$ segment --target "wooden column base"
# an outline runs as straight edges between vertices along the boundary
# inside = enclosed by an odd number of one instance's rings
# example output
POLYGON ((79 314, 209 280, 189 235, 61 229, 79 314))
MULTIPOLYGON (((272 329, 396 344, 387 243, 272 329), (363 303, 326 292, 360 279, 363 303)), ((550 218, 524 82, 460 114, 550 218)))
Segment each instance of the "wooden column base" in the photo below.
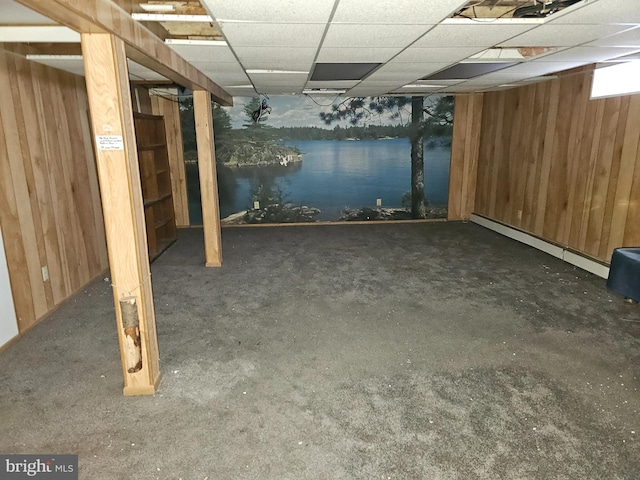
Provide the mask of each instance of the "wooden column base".
POLYGON ((160 372, 154 380, 153 385, 139 385, 125 386, 123 389, 123 396, 130 396, 151 395, 155 394, 160 384, 162 377, 161 373, 160 372))

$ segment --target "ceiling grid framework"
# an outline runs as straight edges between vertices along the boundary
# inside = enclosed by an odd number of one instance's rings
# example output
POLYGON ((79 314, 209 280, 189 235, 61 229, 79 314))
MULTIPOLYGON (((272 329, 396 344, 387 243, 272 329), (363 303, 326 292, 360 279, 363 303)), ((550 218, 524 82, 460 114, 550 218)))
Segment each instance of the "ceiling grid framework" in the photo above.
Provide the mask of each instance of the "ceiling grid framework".
MULTIPOLYGON (((533 0, 319 0, 310 3, 293 0, 200 0, 200 7, 195 1, 152 0, 144 3, 144 11, 154 15, 160 25, 174 25, 177 18, 200 22, 203 28, 179 27, 165 39, 165 43, 233 96, 301 94, 306 88, 320 94, 323 90, 342 91, 345 96, 463 92, 494 90, 542 80, 553 74, 582 65, 610 61, 640 53, 640 11, 637 0, 581 0, 549 15, 532 18, 514 18, 515 10, 524 7, 529 10, 542 2, 533 0), (346 70, 357 68, 359 64, 374 64, 373 68, 361 77, 313 77, 316 64, 343 64, 346 70), (448 78, 444 72, 473 72, 472 68, 450 68, 461 63, 505 62, 502 69, 466 78, 448 78), (209 33, 188 35, 189 31, 209 33)), ((20 27, 30 41, 55 42, 55 37, 37 28, 55 26, 11 0, 0 0, 0 41, 16 36, 7 27, 20 27)), ((77 59, 47 58, 48 64, 78 71, 77 59)), ((136 72, 135 79, 160 80, 155 72, 136 72)), ((545 8, 552 11, 557 0, 545 0, 545 8)), ((74 41, 67 31, 59 37, 74 41)))

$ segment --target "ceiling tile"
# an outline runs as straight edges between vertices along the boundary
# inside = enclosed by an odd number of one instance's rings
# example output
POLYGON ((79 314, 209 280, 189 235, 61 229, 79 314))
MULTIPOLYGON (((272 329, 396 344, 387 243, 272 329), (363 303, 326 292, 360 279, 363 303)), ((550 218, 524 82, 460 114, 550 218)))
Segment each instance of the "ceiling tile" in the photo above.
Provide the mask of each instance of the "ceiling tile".
POLYGON ((536 61, 534 62, 528 62, 517 65, 503 71, 505 75, 512 74, 518 75, 519 74, 526 74, 523 78, 548 74, 570 69, 587 64, 588 62, 552 62, 536 61))
MULTIPOLYGON (((30 42, 40 43, 44 42, 49 43, 80 43, 80 34, 72 29, 62 26, 41 25, 37 26, 0 26, 0 43, 8 42, 17 43, 32 43, 30 42)), ((4 22, 3 18, 0 23, 4 22)))
POLYGON ((411 46, 413 47, 487 47, 491 47, 538 26, 534 24, 513 25, 482 23, 483 24, 439 25, 432 29, 423 37, 411 46))
POLYGON ((345 96, 354 97, 362 97, 377 96, 382 95, 388 93, 388 91, 381 90, 377 87, 363 87, 357 86, 352 89, 347 91, 345 96))
POLYGON ((298 63, 285 61, 286 62, 259 60, 256 61, 251 61, 243 62, 244 68, 248 70, 254 69, 257 70, 271 70, 288 71, 303 72, 301 71, 309 72, 312 67, 312 61, 298 63))
POLYGON ((631 27, 620 25, 576 25, 544 24, 507 41, 500 44, 500 46, 522 47, 567 46, 574 46, 593 41, 602 37, 620 32, 631 27))
POLYGON ((204 72, 214 72, 226 74, 240 74, 244 75, 244 69, 237 63, 222 63, 206 61, 191 62, 195 67, 204 72))
POLYGON ((177 44, 169 43, 168 46, 189 62, 209 60, 219 62, 235 62, 237 61, 230 48, 224 45, 197 45, 177 44))
POLYGON ((250 86, 246 88, 230 87, 225 87, 225 89, 228 93, 234 97, 253 96, 257 96, 257 93, 253 87, 254 86, 250 86))
POLYGON ((315 0, 311 2, 304 2, 296 0, 270 0, 268 3, 260 0, 201 0, 202 4, 212 16, 218 20, 228 20, 251 21, 265 23, 327 23, 334 5, 334 0, 315 0))
MULTIPOLYGON (((50 55, 30 54, 25 57, 29 60, 77 75, 84 76, 84 63, 82 55, 50 55)), ((148 68, 136 63, 131 60, 127 60, 130 79, 134 81, 146 80, 157 81, 163 81, 167 80, 165 77, 148 68)))
POLYGON ((400 52, 400 48, 322 48, 318 54, 317 62, 367 62, 384 63, 400 52))
POLYGON ((2 23, 6 25, 16 24, 23 25, 51 25, 56 23, 47 17, 37 13, 29 8, 10 0, 4 0, 0 2, 2 11, 2 23))
POLYGON ((208 71, 203 71, 203 73, 216 83, 217 83, 221 86, 230 85, 242 85, 251 83, 249 79, 246 75, 231 74, 227 74, 208 71))
POLYGON ((630 30, 617 34, 605 37, 588 44, 590 46, 606 46, 625 47, 640 46, 640 27, 637 27, 630 30))
POLYGON ((384 81, 380 81, 372 80, 367 79, 360 84, 364 87, 369 87, 378 86, 389 89, 392 88, 397 88, 406 84, 406 82, 395 80, 390 81, 388 80, 384 81))
POLYGON ((257 89, 261 86, 276 86, 281 84, 284 85, 294 85, 303 86, 307 80, 307 74, 248 74, 257 89))
POLYGON ((381 67, 373 74, 376 75, 381 75, 390 74, 388 75, 413 74, 418 73, 416 78, 425 76, 426 75, 438 71, 451 65, 451 62, 427 63, 417 62, 413 63, 409 63, 392 61, 381 67))
POLYGON ((515 82, 531 77, 531 73, 522 73, 510 72, 511 69, 491 73, 475 79, 469 80, 480 83, 492 83, 496 84, 509 83, 515 82))
POLYGON ((222 32, 227 40, 234 48, 238 47, 257 46, 267 47, 272 46, 281 46, 312 47, 316 48, 322 39, 326 24, 294 24, 272 23, 253 23, 241 22, 237 23, 227 22, 220 23, 222 32))
POLYGON ((127 60, 130 77, 135 77, 136 80, 140 80, 161 81, 167 80, 167 78, 160 74, 131 60, 127 60))
POLYGON ((347 88, 352 88, 360 82, 356 80, 354 81, 308 81, 305 86, 307 88, 334 88, 338 89, 347 88))
POLYGON ((623 24, 628 23, 640 24, 640 7, 637 0, 600 0, 589 3, 578 8, 581 4, 565 9, 568 11, 554 14, 548 21, 552 24, 590 24, 595 25, 608 23, 610 24, 619 23, 623 24))
POLYGON ((455 63, 468 57, 484 50, 484 47, 470 47, 448 48, 426 48, 410 47, 401 53, 393 59, 393 63, 400 62, 405 62, 412 63, 416 62, 423 63, 455 63))
POLYGON ((473 85, 466 85, 466 81, 465 83, 454 86, 450 86, 443 89, 441 91, 445 93, 470 93, 480 89, 482 88, 471 86, 473 85))
POLYGON ((72 73, 76 75, 84 76, 84 66, 83 57, 80 55, 51 55, 29 54, 25 56, 28 60, 32 61, 55 68, 72 73))
POLYGON ((595 63, 631 54, 640 51, 640 45, 638 46, 629 48, 607 47, 577 47, 566 49, 561 52, 543 57, 543 62, 578 62, 595 63))
POLYGON ((403 86, 397 89, 391 91, 390 93, 403 94, 408 96, 425 95, 431 95, 440 91, 447 87, 442 85, 428 86, 420 86, 412 85, 408 87, 403 86))
POLYGON ((386 82, 396 82, 409 83, 414 81, 417 79, 422 78, 426 74, 413 72, 409 73, 387 73, 379 74, 376 72, 366 79, 367 81, 386 82))
POLYGON ((308 63, 310 67, 316 55, 316 48, 304 47, 299 48, 295 47, 239 47, 233 49, 242 63, 249 62, 258 62, 301 63, 308 63))
POLYGON ((448 17, 467 3, 467 0, 405 0, 401 1, 393 0, 377 0, 373 2, 367 2, 365 6, 361 0, 340 0, 333 18, 333 23, 388 24, 436 24, 448 17))
POLYGON ((299 95, 302 93, 303 87, 295 85, 280 85, 278 86, 266 86, 257 88, 260 94, 267 95, 299 95))
POLYGON ((331 24, 322 45, 324 47, 406 47, 425 33, 429 27, 421 25, 355 25, 331 24))

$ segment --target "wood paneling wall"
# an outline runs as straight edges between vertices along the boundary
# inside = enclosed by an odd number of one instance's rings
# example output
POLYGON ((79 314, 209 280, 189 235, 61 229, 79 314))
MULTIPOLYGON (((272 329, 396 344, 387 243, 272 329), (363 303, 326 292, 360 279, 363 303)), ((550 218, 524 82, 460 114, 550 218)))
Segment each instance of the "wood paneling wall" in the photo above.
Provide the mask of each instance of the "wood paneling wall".
POLYGON ((86 91, 83 78, 35 63, 0 49, 0 119, 2 127, 0 134, 0 222, 4 236, 11 283, 20 330, 24 331, 104 270, 108 265, 101 205, 89 124, 86 91), (49 279, 44 281, 42 269, 47 266, 49 279))
POLYGON ((483 104, 483 93, 463 95, 457 95, 455 99, 454 114, 453 139, 451 153, 449 189, 448 220, 468 220, 474 209, 479 148, 480 144, 481 121, 483 104))
POLYGON ((481 118, 478 114, 471 124, 482 121, 478 165, 475 212, 608 263, 615 247, 640 245, 640 95, 594 100, 589 99, 592 73, 589 68, 566 74, 555 80, 506 91, 485 93, 481 118))

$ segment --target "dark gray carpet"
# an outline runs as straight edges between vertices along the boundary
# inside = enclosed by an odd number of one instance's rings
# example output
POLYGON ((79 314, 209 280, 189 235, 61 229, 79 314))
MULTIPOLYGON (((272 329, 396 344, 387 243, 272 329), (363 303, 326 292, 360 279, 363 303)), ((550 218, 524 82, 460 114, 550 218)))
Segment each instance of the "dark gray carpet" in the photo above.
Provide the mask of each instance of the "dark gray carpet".
POLYGON ((205 269, 201 230, 182 230, 179 241, 152 265, 163 379, 157 396, 124 398, 110 283, 98 280, 0 356, 0 453, 77 453, 80 457, 80 478, 91 479, 510 479, 640 479, 640 380, 640 309, 607 292, 603 280, 480 227, 461 223, 435 223, 261 228, 223 229, 223 268, 205 269))

